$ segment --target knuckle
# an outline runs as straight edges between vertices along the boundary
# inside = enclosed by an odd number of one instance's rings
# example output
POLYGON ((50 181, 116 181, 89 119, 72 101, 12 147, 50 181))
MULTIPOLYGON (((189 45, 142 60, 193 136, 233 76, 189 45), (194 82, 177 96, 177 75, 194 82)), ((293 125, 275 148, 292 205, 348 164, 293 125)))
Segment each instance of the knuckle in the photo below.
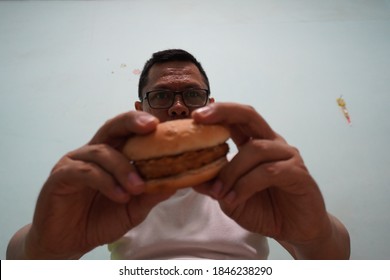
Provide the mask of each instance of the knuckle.
POLYGON ((97 170, 96 166, 92 163, 86 162, 82 162, 76 166, 75 167, 73 170, 73 172, 79 173, 85 175, 97 175, 97 170))
POLYGON ((291 152, 295 155, 299 155, 300 153, 298 148, 294 146, 290 146, 291 150, 291 152))
POLYGON ((281 174, 281 170, 280 166, 277 165, 279 164, 273 163, 272 164, 268 164, 265 168, 265 172, 266 172, 268 176, 273 177, 279 176, 281 174))
POLYGON ((266 140, 254 140, 256 141, 252 141, 253 145, 253 148, 260 151, 266 151, 270 149, 270 142, 266 140))
POLYGON ((94 144, 96 145, 91 145, 90 148, 90 153, 94 155, 99 155, 107 153, 108 148, 106 144, 94 144))
POLYGON ((60 177, 64 177, 71 178, 75 176, 77 174, 79 174, 83 176, 88 175, 93 175, 97 173, 96 167, 93 164, 79 161, 80 162, 73 162, 68 164, 62 165, 57 168, 53 174, 54 175, 60 177))
POLYGON ((304 166, 304 162, 301 156, 299 149, 295 147, 291 146, 290 149, 291 157, 295 159, 295 162, 298 164, 296 165, 304 166))

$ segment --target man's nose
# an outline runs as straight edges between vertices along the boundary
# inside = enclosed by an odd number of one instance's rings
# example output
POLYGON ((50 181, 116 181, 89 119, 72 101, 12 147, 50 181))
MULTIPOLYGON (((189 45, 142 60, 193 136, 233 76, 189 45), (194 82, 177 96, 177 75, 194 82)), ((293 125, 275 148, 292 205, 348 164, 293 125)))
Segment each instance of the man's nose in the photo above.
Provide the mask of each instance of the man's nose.
POLYGON ((176 94, 174 104, 169 108, 168 113, 170 116, 177 117, 188 117, 190 113, 188 108, 187 107, 184 103, 181 96, 176 94))

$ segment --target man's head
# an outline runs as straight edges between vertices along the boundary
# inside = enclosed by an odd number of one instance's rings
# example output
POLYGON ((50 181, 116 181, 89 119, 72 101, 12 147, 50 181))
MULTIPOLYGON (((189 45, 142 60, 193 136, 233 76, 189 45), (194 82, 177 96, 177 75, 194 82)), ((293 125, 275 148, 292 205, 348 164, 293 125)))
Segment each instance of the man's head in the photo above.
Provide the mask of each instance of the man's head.
POLYGON ((135 103, 136 109, 148 112, 154 115, 162 121, 180 118, 189 118, 192 111, 209 103, 215 101, 208 96, 210 88, 208 78, 200 63, 190 54, 183 50, 175 49, 157 52, 153 54, 152 58, 147 61, 141 74, 138 91, 140 100, 135 103))
POLYGON ((138 88, 138 95, 140 100, 142 100, 142 91, 148 82, 148 76, 149 72, 153 65, 163 63, 175 61, 179 61, 190 62, 194 64, 198 69, 202 75, 207 86, 207 89, 210 90, 210 87, 208 77, 199 61, 191 54, 183 50, 179 49, 170 49, 161 51, 154 53, 150 59, 145 63, 143 70, 140 76, 138 88))

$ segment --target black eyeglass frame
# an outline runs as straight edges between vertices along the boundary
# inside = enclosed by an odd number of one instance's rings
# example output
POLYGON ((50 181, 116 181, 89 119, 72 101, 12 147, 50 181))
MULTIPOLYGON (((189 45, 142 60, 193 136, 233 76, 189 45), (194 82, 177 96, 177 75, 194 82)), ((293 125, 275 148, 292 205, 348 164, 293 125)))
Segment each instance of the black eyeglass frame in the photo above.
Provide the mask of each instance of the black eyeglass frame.
POLYGON ((183 103, 188 107, 193 108, 197 108, 202 107, 206 105, 210 95, 210 91, 208 89, 198 88, 187 88, 187 89, 179 91, 165 90, 164 89, 160 90, 153 90, 145 93, 145 95, 142 99, 141 101, 146 100, 147 100, 150 107, 154 109, 165 109, 169 108, 174 104, 176 95, 181 95, 183 103), (149 98, 149 94, 156 92, 166 92, 173 93, 173 95, 171 103, 169 105, 162 107, 155 107, 150 104, 149 98), (183 93, 191 90, 201 90, 206 92, 206 98, 204 104, 195 106, 187 104, 184 97, 183 98, 183 93))

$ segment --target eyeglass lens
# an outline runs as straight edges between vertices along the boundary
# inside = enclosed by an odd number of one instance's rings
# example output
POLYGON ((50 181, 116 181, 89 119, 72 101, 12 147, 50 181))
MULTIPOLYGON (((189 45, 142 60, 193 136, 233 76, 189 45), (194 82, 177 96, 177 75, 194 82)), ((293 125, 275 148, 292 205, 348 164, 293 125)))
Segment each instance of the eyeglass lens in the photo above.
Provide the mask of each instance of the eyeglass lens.
POLYGON ((175 98, 176 94, 180 94, 181 95, 186 106, 193 107, 197 107, 204 106, 207 101, 207 90, 199 89, 189 89, 180 93, 176 92, 168 91, 153 91, 148 94, 148 100, 151 107, 156 108, 166 108, 172 106, 175 98))

